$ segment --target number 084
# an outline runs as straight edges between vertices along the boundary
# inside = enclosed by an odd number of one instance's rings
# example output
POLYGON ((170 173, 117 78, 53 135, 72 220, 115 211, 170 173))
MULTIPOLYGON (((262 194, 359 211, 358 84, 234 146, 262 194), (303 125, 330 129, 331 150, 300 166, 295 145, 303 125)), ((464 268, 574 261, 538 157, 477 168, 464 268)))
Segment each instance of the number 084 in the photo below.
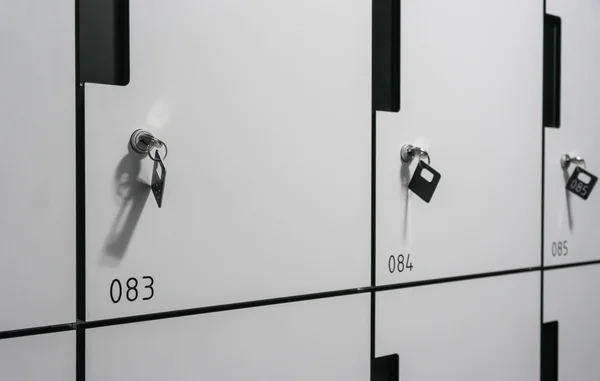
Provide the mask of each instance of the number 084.
POLYGON ((389 257, 388 262, 388 268, 390 273, 399 272, 399 273, 404 272, 405 268, 412 272, 413 265, 410 259, 410 254, 407 254, 406 257, 402 254, 396 256, 393 255, 389 257))

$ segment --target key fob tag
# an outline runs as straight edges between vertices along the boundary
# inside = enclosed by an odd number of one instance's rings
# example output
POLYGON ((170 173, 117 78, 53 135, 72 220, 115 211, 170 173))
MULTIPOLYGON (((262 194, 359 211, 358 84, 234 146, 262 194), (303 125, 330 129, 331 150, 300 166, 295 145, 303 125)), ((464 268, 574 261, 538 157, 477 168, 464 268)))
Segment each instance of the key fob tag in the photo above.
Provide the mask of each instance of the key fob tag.
POLYGON ((421 159, 418 163, 410 182, 408 188, 423 200, 428 203, 429 203, 436 189, 441 178, 441 174, 436 171, 422 160, 421 159))
POLYGON ((581 167, 576 167, 573 173, 569 179, 567 183, 566 189, 571 192, 577 195, 585 200, 587 200, 593 189, 598 179, 598 178, 581 167))
POLYGON ((152 191, 159 208, 163 207, 162 206, 162 202, 164 191, 165 182, 166 174, 166 169, 160 156, 157 150, 155 153, 153 170, 151 186, 152 191))

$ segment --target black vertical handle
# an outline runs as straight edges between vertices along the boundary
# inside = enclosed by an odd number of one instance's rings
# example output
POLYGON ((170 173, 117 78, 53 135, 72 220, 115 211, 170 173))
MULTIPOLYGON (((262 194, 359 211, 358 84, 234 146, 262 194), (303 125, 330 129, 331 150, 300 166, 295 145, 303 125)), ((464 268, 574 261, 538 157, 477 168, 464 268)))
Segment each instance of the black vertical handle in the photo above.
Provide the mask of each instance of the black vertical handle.
POLYGON ((396 112, 400 111, 400 0, 373 0, 372 19, 372 100, 374 110, 396 112))
POLYGON ((543 100, 543 122, 545 127, 560 127, 560 105, 561 101, 560 97, 561 89, 561 19, 555 15, 545 14, 544 23, 544 45, 543 100))
POLYGON ((399 358, 398 354, 391 355, 375 358, 375 376, 374 381, 399 381, 399 358))
POLYGON ((557 320, 552 322, 542 324, 541 351, 542 349, 541 368, 541 381, 558 381, 558 357, 559 353, 558 342, 559 325, 557 320))
POLYGON ((123 86, 129 83, 130 74, 129 61, 129 0, 78 0, 78 28, 79 74, 80 82, 89 82, 123 86))

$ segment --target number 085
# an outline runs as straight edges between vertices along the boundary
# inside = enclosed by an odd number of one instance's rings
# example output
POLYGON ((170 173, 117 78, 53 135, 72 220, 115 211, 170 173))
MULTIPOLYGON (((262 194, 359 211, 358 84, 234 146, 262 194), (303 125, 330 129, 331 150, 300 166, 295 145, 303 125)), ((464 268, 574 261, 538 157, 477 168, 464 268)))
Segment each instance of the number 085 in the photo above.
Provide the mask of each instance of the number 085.
POLYGON ((569 188, 577 193, 582 194, 580 195, 585 196, 588 194, 588 190, 589 186, 576 179, 575 179, 570 182, 569 187, 569 188))
POLYGON ((565 256, 568 254, 567 241, 566 240, 564 241, 553 242, 552 244, 552 256, 565 256))

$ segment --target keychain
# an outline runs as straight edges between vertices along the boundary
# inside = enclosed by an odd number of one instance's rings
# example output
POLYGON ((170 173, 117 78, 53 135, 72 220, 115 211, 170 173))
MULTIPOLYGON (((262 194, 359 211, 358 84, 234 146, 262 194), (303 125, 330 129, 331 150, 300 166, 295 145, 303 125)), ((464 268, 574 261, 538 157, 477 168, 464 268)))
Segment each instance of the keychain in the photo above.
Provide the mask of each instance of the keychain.
POLYGON ((167 145, 162 141, 155 137, 153 134, 146 130, 138 129, 131 135, 130 144, 134 151, 141 154, 147 154, 150 159, 154 161, 153 171, 151 184, 151 188, 156 201, 159 208, 161 208, 164 191, 166 175, 166 169, 163 162, 166 158, 168 153, 167 145), (165 151, 164 157, 160 158, 159 149, 164 147, 165 151), (153 157, 152 150, 155 150, 153 157))
POLYGON ((575 164, 576 166, 566 185, 566 189, 584 199, 587 200, 591 193, 598 179, 597 177, 589 172, 585 168, 585 160, 581 157, 572 157, 568 154, 563 154, 560 161, 561 167, 566 171, 571 164, 575 164))
POLYGON ((423 200, 428 203, 429 203, 436 189, 441 178, 441 174, 435 170, 430 165, 431 159, 429 153, 424 149, 407 144, 401 147, 401 159, 403 163, 409 164, 413 161, 415 157, 419 157, 419 161, 409 184, 408 188, 423 200), (424 172, 431 174, 430 178, 424 176, 424 172), (427 163, 424 162, 423 158, 427 158, 427 163))

